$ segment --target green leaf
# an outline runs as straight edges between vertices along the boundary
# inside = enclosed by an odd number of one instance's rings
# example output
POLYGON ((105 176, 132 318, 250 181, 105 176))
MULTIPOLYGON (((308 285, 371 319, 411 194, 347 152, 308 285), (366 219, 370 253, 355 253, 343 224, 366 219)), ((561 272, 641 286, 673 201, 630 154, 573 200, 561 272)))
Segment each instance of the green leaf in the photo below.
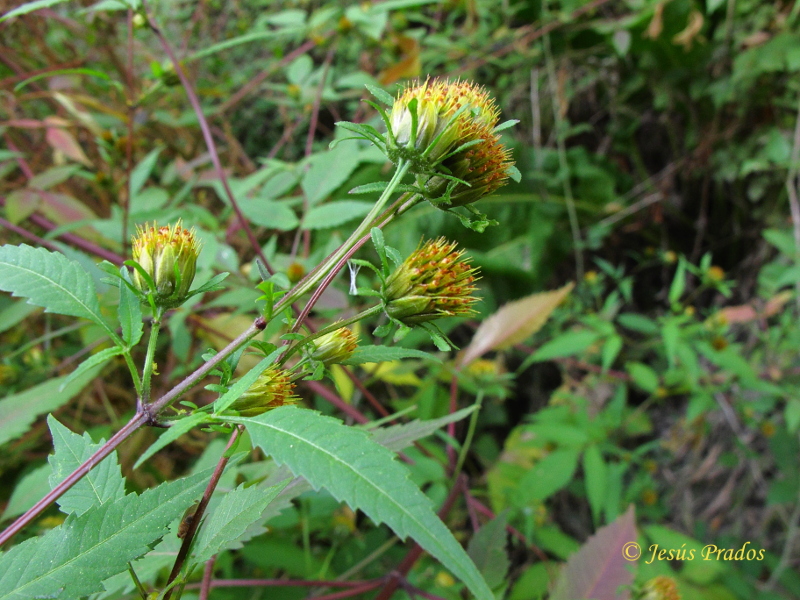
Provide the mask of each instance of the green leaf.
POLYGON ((263 528, 250 528, 253 524, 260 520, 263 512, 272 500, 285 488, 289 481, 288 479, 282 483, 266 488, 254 486, 247 488, 241 486, 227 493, 205 520, 194 543, 192 560, 196 563, 203 563, 222 550, 240 548, 243 542, 263 532, 263 528))
POLYGON ((0 312, 0 333, 4 332, 15 326, 35 311, 39 310, 38 307, 29 304, 23 301, 13 302, 6 308, 0 312))
POLYGON ((13 491, 6 507, 0 518, 1 521, 15 517, 22 514, 35 505, 36 502, 49 492, 51 488, 48 480, 51 470, 50 465, 44 464, 36 469, 28 473, 14 486, 13 491))
POLYGON ((585 451, 583 457, 583 466, 586 490, 593 517, 595 524, 599 523, 600 515, 605 505, 607 473, 606 465, 598 448, 597 445, 591 445, 585 451))
POLYGON ((461 580, 479 600, 493 600, 494 596, 464 550, 434 512, 429 500, 408 478, 409 474, 390 451, 370 440, 367 433, 346 426, 339 421, 312 411, 293 407, 282 407, 253 418, 227 418, 231 422, 244 424, 255 443, 280 464, 285 463, 296 475, 300 475, 316 488, 325 487, 337 500, 346 502, 354 509, 360 509, 376 523, 386 522, 401 539, 410 536, 461 580))
POLYGON ((323 229, 336 227, 354 219, 364 217, 375 204, 371 201, 343 200, 324 204, 311 208, 303 218, 302 227, 305 229, 323 229))
POLYGON ((633 380, 636 385, 645 391, 653 394, 659 386, 659 378, 656 372, 650 367, 642 363, 636 362, 630 362, 625 365, 626 370, 633 380))
POLYGON ((417 440, 428 436, 447 424, 461 420, 479 408, 478 403, 440 418, 429 420, 416 420, 409 423, 395 425, 388 427, 371 430, 373 441, 395 452, 403 450, 417 440))
POLYGON ((39 597, 57 597, 61 600, 75 599, 104 589, 101 581, 126 569, 129 562, 145 554, 166 532, 166 526, 181 515, 202 492, 211 473, 207 470, 196 475, 163 484, 140 495, 130 494, 115 502, 108 502, 91 508, 81 515, 70 514, 62 525, 41 536, 30 539, 12 548, 0 557, 0 600, 28 600, 39 597))
POLYGON ((603 371, 607 371, 612 366, 623 346, 623 340, 621 336, 615 334, 607 338, 603 346, 601 353, 601 358, 603 371))
POLYGON ((119 286, 119 295, 118 317, 122 330, 122 335, 123 339, 129 348, 135 346, 140 341, 143 334, 143 330, 142 313, 139 299, 121 280, 119 286))
POLYGON ((28 303, 44 307, 46 311, 88 319, 100 325, 115 338, 117 336, 101 316, 93 280, 78 262, 69 260, 62 254, 24 245, 17 246, 5 245, 0 247, 0 290, 11 292, 15 296, 28 297, 28 303))
POLYGON ((634 331, 648 335, 653 335, 658 334, 659 330, 658 325, 651 319, 642 315, 634 313, 623 313, 618 316, 617 320, 619 324, 628 329, 634 331))
POLYGON ((0 445, 25 433, 40 414, 54 411, 77 395, 88 383, 98 375, 101 368, 97 367, 84 373, 69 384, 60 392, 60 388, 66 377, 56 378, 22 392, 12 395, 0 400, 0 445))
POLYGON ((64 2, 68 0, 34 0, 36 1, 26 3, 10 11, 1 17, 0 18, 0 22, 13 17, 29 13, 40 9, 47 8, 64 2))
POLYGON ((134 465, 134 469, 138 468, 147 460, 157 452, 192 429, 202 424, 214 420, 206 413, 195 413, 187 417, 172 422, 170 427, 160 435, 156 441, 148 447, 146 451, 141 454, 134 465))
POLYGON ((589 330, 581 330, 579 331, 570 331, 560 335, 542 345, 535 353, 525 360, 525 366, 533 362, 540 362, 577 354, 583 351, 590 346, 600 337, 599 333, 589 330))
POLYGON ((395 99, 390 94, 382 89, 372 85, 367 84, 366 87, 373 96, 384 104, 388 106, 393 106, 395 99))
POLYGON ((124 353, 124 348, 117 346, 100 351, 81 363, 78 367, 63 380, 58 390, 61 391, 74 380, 78 378, 87 371, 96 367, 103 365, 109 360, 114 357, 124 353))
POLYGON ((565 486, 570 482, 577 467, 578 458, 580 451, 576 448, 569 448, 553 451, 542 459, 520 479, 517 491, 517 500, 520 506, 524 506, 534 502, 541 502, 565 486))
POLYGON ((506 581, 506 577, 510 564, 506 549, 507 543, 506 527, 507 523, 507 513, 504 511, 479 529, 469 542, 468 553, 484 577, 487 583, 492 589, 496 589, 506 581))
POLYGON ((302 179, 301 186, 310 205, 315 205, 329 197, 334 191, 344 184, 356 168, 360 161, 359 154, 353 151, 352 146, 340 145, 334 149, 324 153, 313 156, 310 161, 310 167, 302 179))
POLYGON ((134 168, 131 173, 129 181, 129 197, 134 200, 149 178, 156 164, 157 160, 162 148, 156 148, 148 153, 134 168))
POLYGON ((365 363, 372 363, 385 362, 409 358, 416 358, 432 360, 436 362, 442 362, 439 358, 434 355, 423 351, 412 349, 393 346, 375 345, 369 346, 359 346, 348 360, 344 361, 343 364, 348 365, 357 365, 365 363))
MULTIPOLYGON (((125 482, 118 463, 116 452, 112 452, 83 478, 57 500, 62 512, 80 515, 95 506, 120 500, 125 496, 125 482)), ((56 452, 49 457, 52 472, 49 479, 52 489, 61 482, 102 446, 104 439, 95 445, 87 433, 82 436, 72 432, 50 415, 47 419, 56 452)))

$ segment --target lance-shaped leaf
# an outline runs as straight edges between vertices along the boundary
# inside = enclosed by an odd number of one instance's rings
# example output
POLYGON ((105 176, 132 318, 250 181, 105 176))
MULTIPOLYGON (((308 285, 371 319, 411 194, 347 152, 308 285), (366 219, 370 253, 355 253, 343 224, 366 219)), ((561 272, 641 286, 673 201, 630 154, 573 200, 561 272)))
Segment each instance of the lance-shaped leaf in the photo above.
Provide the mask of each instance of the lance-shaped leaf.
POLYGON ((35 248, 25 245, 5 245, 0 247, 0 290, 10 292, 14 295, 28 298, 29 303, 46 308, 45 311, 84 318, 99 324, 116 339, 116 335, 102 317, 93 280, 80 264, 68 259, 64 255, 41 248, 35 248))
POLYGON ((86 385, 90 381, 98 375, 101 367, 95 367, 82 373, 66 385, 62 391, 61 387, 69 376, 55 378, 16 394, 3 398, 0 402, 0 445, 15 438, 27 431, 39 415, 55 410, 76 396, 86 385))
POLYGON ((286 464, 295 475, 300 475, 317 489, 324 487, 338 500, 364 512, 376 523, 387 523, 400 538, 411 537, 460 579, 479 600, 493 600, 494 596, 464 550, 435 513, 429 500, 410 480, 408 470, 398 462, 390 451, 372 441, 367 433, 344 425, 341 421, 307 410, 294 407, 282 407, 253 418, 231 417, 225 420, 246 425, 254 442, 281 464, 286 464))
POLYGON ((288 483, 289 479, 266 489, 254 486, 247 488, 241 486, 226 494, 205 519, 194 543, 192 561, 196 563, 204 562, 222 550, 240 548, 243 542, 263 532, 261 527, 251 528, 253 524, 260 520, 262 514, 269 504, 288 483))
POLYGON ((130 494, 115 502, 108 502, 91 508, 81 515, 71 514, 62 525, 53 529, 41 537, 29 539, 0 556, 0 600, 27 600, 46 597, 64 600, 75 599, 102 590, 104 579, 126 570, 129 562, 143 555, 166 533, 168 524, 182 514, 202 492, 210 475, 210 469, 190 477, 163 484, 140 495, 130 494))
POLYGON ((627 511, 610 524, 598 530, 568 561, 560 573, 549 600, 574 600, 580 598, 588 598, 600 600, 628 600, 630 596, 630 587, 633 582, 636 563, 627 561, 623 551, 626 544, 637 541, 634 508, 632 504, 627 511))
MULTIPOLYGON (((120 467, 117 461, 116 452, 112 452, 83 478, 57 500, 62 512, 82 514, 94 506, 123 499, 125 495, 124 479, 121 474, 120 467)), ((100 448, 102 441, 96 445, 86 433, 82 436, 72 432, 51 415, 47 419, 56 452, 48 458, 53 471, 50 476, 50 486, 54 487, 69 475, 100 448)))
POLYGON ((459 365, 463 366, 492 350, 501 350, 523 341, 541 328, 554 310, 566 297, 575 285, 571 283, 559 289, 548 292, 534 294, 506 304, 483 322, 475 333, 469 346, 463 350, 458 360, 459 365))

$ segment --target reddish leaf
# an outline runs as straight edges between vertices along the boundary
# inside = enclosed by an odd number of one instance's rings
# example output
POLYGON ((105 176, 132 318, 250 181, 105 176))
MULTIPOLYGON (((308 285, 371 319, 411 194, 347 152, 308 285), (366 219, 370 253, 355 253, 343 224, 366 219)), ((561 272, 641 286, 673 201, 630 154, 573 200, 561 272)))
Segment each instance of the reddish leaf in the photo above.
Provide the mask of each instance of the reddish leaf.
POLYGON ((89 167, 93 165, 86 155, 81 147, 72 135, 64 129, 57 127, 48 127, 46 131, 46 140, 51 147, 56 150, 62 152, 65 156, 73 161, 78 162, 89 167))
POLYGON ((571 283, 559 289, 548 292, 534 294, 506 304, 481 324, 468 347, 464 349, 458 361, 460 365, 465 365, 491 350, 507 348, 523 341, 541 328, 554 310, 566 297, 575 285, 571 283))
POLYGON ((627 511, 612 523, 600 529, 570 558, 562 569, 549 600, 628 600, 630 596, 630 587, 634 580, 636 563, 625 559, 623 549, 627 543, 636 541, 637 537, 635 522, 634 506, 632 504, 627 511))

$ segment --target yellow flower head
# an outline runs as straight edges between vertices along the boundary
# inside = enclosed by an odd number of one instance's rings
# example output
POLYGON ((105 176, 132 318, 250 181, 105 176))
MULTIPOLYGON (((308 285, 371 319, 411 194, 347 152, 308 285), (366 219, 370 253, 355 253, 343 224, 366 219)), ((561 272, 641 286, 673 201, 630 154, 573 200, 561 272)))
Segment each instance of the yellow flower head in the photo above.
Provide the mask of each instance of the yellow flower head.
POLYGON ((357 337, 348 327, 343 327, 321 336, 313 340, 314 350, 310 354, 311 358, 326 365, 342 363, 352 356, 357 347, 357 337))
POLYGON ((293 394, 294 385, 291 381, 287 372, 275 366, 271 366, 264 371, 250 388, 230 405, 229 409, 243 416, 251 417, 259 415, 267 411, 286 405, 294 404, 299 398, 293 394))
POLYGON ((462 260, 463 250, 456 250, 456 244, 440 238, 424 244, 409 256, 392 275, 387 278, 383 288, 383 296, 388 316, 407 325, 414 325, 445 316, 468 315, 474 312, 471 307, 478 300, 470 295, 477 290, 474 284, 477 278, 476 269, 470 266, 468 260, 462 260))
POLYGON ((156 303, 171 306, 179 305, 185 298, 195 277, 196 263, 201 246, 193 230, 183 229, 179 220, 175 225, 159 227, 155 224, 137 228, 136 234, 132 240, 132 257, 153 282, 154 290, 138 268, 133 270, 133 284, 144 294, 154 293, 156 303))

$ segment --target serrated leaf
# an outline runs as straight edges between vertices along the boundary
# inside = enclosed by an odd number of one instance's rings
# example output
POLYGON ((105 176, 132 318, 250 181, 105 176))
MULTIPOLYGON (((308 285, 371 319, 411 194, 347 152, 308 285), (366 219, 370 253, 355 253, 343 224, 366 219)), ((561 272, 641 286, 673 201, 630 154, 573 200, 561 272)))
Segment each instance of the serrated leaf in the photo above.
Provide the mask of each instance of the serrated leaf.
POLYGON ((366 215, 375 204, 371 201, 343 200, 328 203, 311 208, 303 218, 302 225, 303 229, 323 229, 336 227, 354 219, 362 217, 366 215))
POLYGON ((534 294, 506 304, 483 322, 475 333, 469 346, 463 350, 458 360, 459 365, 464 366, 489 351, 507 348, 523 341, 541 328, 554 310, 566 297, 574 286, 572 282, 559 289, 548 292, 534 294))
POLYGON ((393 361, 405 358, 418 358, 442 362, 439 358, 434 355, 423 351, 412 349, 393 346, 373 345, 368 346, 360 346, 356 349, 351 357, 342 363, 346 365, 357 365, 365 363, 373 363, 393 361))
POLYGON ((119 294, 118 317, 122 330, 122 338, 129 347, 133 347, 140 341, 143 334, 143 330, 142 313, 139 299, 121 280, 119 286, 119 294))
POLYGON ((372 441, 367 433, 346 426, 338 420, 307 410, 294 407, 282 407, 253 418, 227 418, 231 422, 244 424, 255 443, 280 464, 286 464, 296 475, 300 475, 316 488, 325 487, 338 501, 344 501, 354 509, 360 509, 376 523, 387 523, 400 538, 411 537, 462 581, 479 600, 493 600, 494 596, 464 550, 434 512, 429 500, 409 479, 409 473, 390 451, 372 441))
POLYGON ((439 418, 430 420, 417 420, 407 423, 371 430, 373 441, 395 452, 403 450, 417 440, 428 436, 447 424, 458 421, 468 416, 480 406, 476 404, 439 418))
POLYGON ((630 587, 633 582, 635 563, 627 562, 623 555, 623 545, 629 542, 635 542, 637 537, 635 526, 634 508, 632 504, 629 509, 612 523, 598 530, 568 561, 560 573, 553 591, 550 596, 550 600, 574 600, 578 598, 595 598, 607 600, 627 600, 630 596, 630 587))
POLYGON ((59 390, 66 377, 56 378, 19 393, 12 395, 0 400, 0 445, 26 432, 39 415, 53 411, 69 401, 83 389, 87 383, 96 377, 100 370, 100 366, 86 372, 66 386, 64 390, 59 390))
POLYGON ((507 540, 506 526, 507 522, 507 514, 505 511, 481 527, 470 540, 468 547, 468 553, 484 577, 488 585, 494 590, 505 582, 510 563, 506 550, 507 540))
POLYGON ((78 262, 69 260, 62 254, 24 245, 17 246, 5 245, 0 247, 0 290, 10 292, 14 295, 28 298, 28 303, 44 307, 46 311, 88 319, 100 325, 115 339, 116 335, 102 317, 93 281, 91 277, 78 262))
POLYGON ((104 589, 101 581, 126 569, 129 562, 145 554, 166 531, 167 525, 182 514, 201 493, 210 475, 209 469, 196 475, 163 484, 140 495, 130 494, 115 502, 109 502, 93 507, 81 515, 70 514, 62 525, 37 538, 32 538, 12 548, 0 557, 0 600, 27 600, 38 597, 57 597, 61 600, 75 599, 104 589))
POLYGON ((241 547, 243 542, 263 532, 250 526, 260 520, 263 512, 269 504, 289 483, 288 479, 282 483, 266 488, 253 486, 248 488, 241 486, 227 493, 205 520, 194 543, 192 560, 196 563, 202 563, 224 549, 235 549, 241 547))
POLYGON ((134 465, 134 469, 138 468, 158 451, 174 441, 192 429, 202 424, 213 420, 207 413, 195 413, 189 416, 173 422, 169 428, 160 435, 154 443, 149 446, 145 452, 141 454, 134 465))
MULTIPOLYGON (((67 513, 83 514, 92 507, 122 499, 125 495, 125 482, 118 463, 116 452, 112 452, 83 478, 57 500, 62 512, 67 513)), ((95 444, 86 432, 82 436, 72 432, 50 415, 47 419, 56 452, 48 458, 51 466, 50 484, 52 489, 70 474, 102 446, 103 440, 95 444)))

